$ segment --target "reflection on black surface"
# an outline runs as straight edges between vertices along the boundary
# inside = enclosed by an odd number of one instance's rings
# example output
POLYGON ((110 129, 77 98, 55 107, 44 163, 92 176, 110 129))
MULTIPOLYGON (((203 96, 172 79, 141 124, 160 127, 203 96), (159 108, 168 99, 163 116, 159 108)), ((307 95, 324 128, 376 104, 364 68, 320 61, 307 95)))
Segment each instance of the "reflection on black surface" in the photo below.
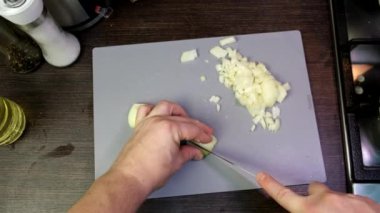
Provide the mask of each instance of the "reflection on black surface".
MULTIPOLYGON (((356 45, 352 47, 350 55, 351 55, 351 60, 352 64, 362 64, 371 65, 380 64, 380 45, 368 44, 359 44, 361 45, 356 45)), ((380 15, 380 10, 379 13, 380 15)), ((380 29, 380 24, 379 27, 380 29)))
POLYGON ((376 166, 380 166, 380 119, 375 117, 370 117, 366 118, 360 117, 359 119, 360 133, 361 145, 363 158, 363 162, 365 166, 370 167, 376 166))
POLYGON ((352 69, 354 82, 354 102, 356 107, 355 114, 358 121, 362 152, 364 165, 368 167, 380 166, 380 45, 361 44, 352 47, 351 54, 352 69))
POLYGON ((380 32, 380 7, 378 1, 368 0, 345 0, 345 6, 347 22, 347 28, 348 32, 349 40, 356 39, 375 38, 379 38, 380 32))
POLYGON ((360 65, 353 65, 352 68, 355 81, 354 83, 355 87, 355 95, 354 100, 357 107, 355 113, 359 124, 363 161, 364 165, 369 167, 380 166, 380 66, 371 64, 362 64, 360 65), (359 91, 358 88, 362 88, 359 91))

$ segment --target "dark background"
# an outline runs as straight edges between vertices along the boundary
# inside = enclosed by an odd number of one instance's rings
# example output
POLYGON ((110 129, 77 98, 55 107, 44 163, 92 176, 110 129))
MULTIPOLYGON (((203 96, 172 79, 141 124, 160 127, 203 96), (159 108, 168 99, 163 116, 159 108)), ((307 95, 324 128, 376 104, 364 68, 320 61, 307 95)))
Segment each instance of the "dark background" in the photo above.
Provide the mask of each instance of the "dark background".
MULTIPOLYGON (((5 64, 4 60, 0 60, 0 94, 17 102, 25 109, 28 121, 25 133, 21 139, 12 146, 0 147, 0 212, 64 212, 83 194, 93 181, 94 172, 93 141, 92 53, 93 47, 219 36, 293 30, 300 30, 302 34, 322 147, 327 175, 327 185, 333 189, 342 192, 346 190, 342 145, 338 112, 337 93, 334 72, 333 49, 329 7, 328 0, 287 0, 283 1, 269 0, 217 0, 213 1, 193 0, 141 0, 133 5, 126 0, 116 2, 114 15, 92 28, 77 34, 81 42, 82 52, 78 61, 71 66, 63 69, 53 67, 45 63, 34 73, 23 75, 12 73, 5 64)), ((258 190, 220 193, 151 200, 145 202, 140 210, 144 212, 280 212, 284 210, 273 201, 258 190)), ((296 186, 291 189, 306 195, 307 186, 296 186)))

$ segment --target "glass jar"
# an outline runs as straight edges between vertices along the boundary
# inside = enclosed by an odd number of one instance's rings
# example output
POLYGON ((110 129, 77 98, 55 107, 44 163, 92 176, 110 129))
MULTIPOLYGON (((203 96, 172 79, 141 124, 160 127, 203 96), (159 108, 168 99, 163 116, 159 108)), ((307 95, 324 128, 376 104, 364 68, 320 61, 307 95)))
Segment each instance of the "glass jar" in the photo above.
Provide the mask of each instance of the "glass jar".
POLYGON ((4 19, 0 17, 0 52, 5 58, 10 68, 13 72, 20 73, 28 73, 37 69, 43 60, 41 51, 38 45, 27 35, 15 27, 10 23, 4 19))
POLYGON ((15 142, 22 134, 25 128, 26 122, 25 115, 23 110, 19 105, 12 101, 6 98, 2 97, 0 97, 0 146, 3 145, 9 145, 15 142))

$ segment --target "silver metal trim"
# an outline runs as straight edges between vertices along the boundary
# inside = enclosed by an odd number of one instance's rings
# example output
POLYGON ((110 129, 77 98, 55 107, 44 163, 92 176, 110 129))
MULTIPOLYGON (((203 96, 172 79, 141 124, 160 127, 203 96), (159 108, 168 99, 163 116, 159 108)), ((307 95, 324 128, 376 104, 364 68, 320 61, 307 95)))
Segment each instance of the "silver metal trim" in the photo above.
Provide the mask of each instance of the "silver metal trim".
MULTIPOLYGON (((338 89, 340 117, 341 123, 343 144, 344 154, 344 158, 346 166, 345 167, 346 173, 346 177, 349 184, 347 185, 348 192, 352 192, 353 191, 352 184, 354 180, 353 179, 353 172, 352 170, 353 166, 351 162, 351 156, 350 149, 349 138, 347 130, 348 129, 347 122, 348 122, 345 116, 346 113, 344 103, 345 98, 342 90, 338 89)), ((340 58, 338 49, 337 40, 337 35, 335 22, 334 1, 330 0, 330 7, 331 17, 332 29, 334 41, 334 52, 335 58, 339 61, 338 59, 340 58)), ((343 88, 343 82, 340 75, 336 73, 336 78, 338 86, 338 88, 343 88)), ((341 64, 337 63, 335 69, 340 70, 340 65, 341 64)))

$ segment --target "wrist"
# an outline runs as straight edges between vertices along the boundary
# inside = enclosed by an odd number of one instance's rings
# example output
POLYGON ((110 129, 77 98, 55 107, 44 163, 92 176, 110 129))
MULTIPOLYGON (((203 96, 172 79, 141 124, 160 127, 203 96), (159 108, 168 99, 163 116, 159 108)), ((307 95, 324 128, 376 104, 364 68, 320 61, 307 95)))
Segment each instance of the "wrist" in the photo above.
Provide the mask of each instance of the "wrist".
POLYGON ((136 212, 139 207, 149 195, 152 191, 137 178, 133 175, 126 173, 121 170, 112 168, 100 179, 104 182, 110 187, 109 189, 110 193, 116 193, 112 196, 115 200, 110 202, 120 204, 118 209, 125 209, 119 212, 136 212))
POLYGON ((124 169, 120 169, 116 167, 112 167, 105 175, 107 177, 113 179, 117 178, 120 182, 125 183, 126 188, 131 188, 129 187, 134 186, 135 189, 139 191, 139 195, 145 199, 154 189, 149 182, 149 178, 144 177, 144 176, 139 174, 139 173, 134 171, 131 167, 131 171, 127 171, 124 169))
POLYGON ((86 194, 80 201, 71 208, 69 212, 137 212, 138 208, 144 201, 150 192, 138 179, 133 176, 125 174, 116 169, 111 169, 106 173, 94 182, 86 194))

